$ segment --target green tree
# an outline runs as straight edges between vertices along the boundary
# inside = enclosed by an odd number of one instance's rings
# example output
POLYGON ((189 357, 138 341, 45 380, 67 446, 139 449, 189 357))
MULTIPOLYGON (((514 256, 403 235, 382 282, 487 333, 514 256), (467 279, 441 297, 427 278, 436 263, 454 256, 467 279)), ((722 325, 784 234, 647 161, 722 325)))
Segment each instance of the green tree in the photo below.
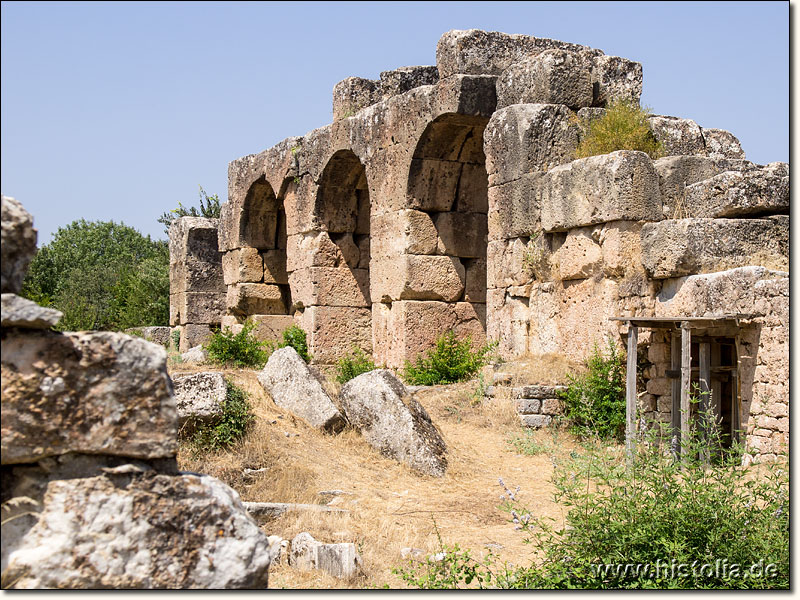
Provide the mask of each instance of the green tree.
POLYGON ((65 314, 57 328, 64 330, 118 330, 134 326, 167 325, 169 316, 169 254, 167 242, 152 239, 121 223, 96 221, 92 223, 82 219, 58 229, 51 242, 41 248, 33 260, 23 284, 22 295, 43 305, 56 308, 65 314))
POLYGON ((198 185, 200 198, 199 209, 193 206, 189 208, 184 207, 179 201, 178 208, 163 213, 156 221, 164 225, 166 234, 169 235, 169 229, 173 221, 181 217, 187 216, 211 218, 220 218, 221 202, 218 195, 208 196, 202 187, 198 185))

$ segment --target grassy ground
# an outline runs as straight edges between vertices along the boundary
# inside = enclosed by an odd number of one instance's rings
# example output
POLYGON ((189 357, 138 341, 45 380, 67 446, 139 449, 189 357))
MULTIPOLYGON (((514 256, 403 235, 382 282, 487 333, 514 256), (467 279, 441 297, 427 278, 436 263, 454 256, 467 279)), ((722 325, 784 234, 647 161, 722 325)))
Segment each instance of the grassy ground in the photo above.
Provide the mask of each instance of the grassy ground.
MULTIPOLYGON (((249 393, 257 421, 246 439, 230 451, 203 457, 192 456, 188 448, 182 448, 178 458, 182 469, 210 473, 235 488, 245 501, 324 503, 332 499, 318 493, 327 490, 343 490, 330 504, 350 511, 346 514, 287 514, 264 525, 264 532, 290 539, 304 530, 323 542, 355 542, 363 559, 364 576, 351 580, 339 580, 318 571, 300 572, 282 563, 271 568, 270 587, 305 588, 403 587, 403 582, 391 569, 406 564, 400 553, 403 547, 421 548, 428 555, 439 550, 434 521, 444 542, 471 549, 477 558, 491 551, 510 564, 528 564, 533 552, 500 509, 500 477, 511 490, 520 485, 519 501, 538 514, 563 519, 562 509, 552 500, 552 455, 565 455, 577 447, 575 440, 564 432, 522 430, 510 400, 483 401, 477 381, 431 388, 416 395, 440 430, 448 446, 449 471, 442 479, 423 476, 394 461, 381 456, 352 429, 335 436, 322 434, 278 408, 257 382, 255 370, 229 370, 225 374, 249 393), (243 470, 263 468, 267 470, 247 477, 243 470)), ((528 382, 524 365, 503 365, 502 371, 515 373, 515 384, 528 382)), ((170 369, 174 372, 202 371, 214 368, 177 364, 170 369)), ((553 374, 553 364, 544 370, 553 374)))

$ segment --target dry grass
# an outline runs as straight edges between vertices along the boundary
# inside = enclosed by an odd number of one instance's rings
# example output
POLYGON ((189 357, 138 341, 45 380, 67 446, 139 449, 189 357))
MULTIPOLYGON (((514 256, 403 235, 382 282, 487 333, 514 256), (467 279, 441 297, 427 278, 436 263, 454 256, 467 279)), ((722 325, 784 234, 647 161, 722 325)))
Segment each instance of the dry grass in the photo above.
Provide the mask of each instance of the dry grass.
MULTIPOLYGON (((527 564, 534 551, 513 528, 499 507, 502 490, 497 482, 501 476, 510 488, 520 486, 519 501, 538 515, 563 519, 562 509, 552 501, 553 486, 548 482, 553 469, 550 455, 525 456, 516 454, 507 441, 522 431, 510 401, 498 399, 486 402, 476 392, 478 381, 421 390, 416 396, 439 428, 448 446, 449 472, 442 478, 425 477, 378 453, 353 429, 334 436, 322 434, 280 410, 258 384, 255 371, 231 370, 225 373, 249 394, 257 419, 248 437, 233 450, 210 456, 194 457, 184 447, 178 457, 182 469, 212 474, 237 489, 245 501, 323 503, 331 498, 318 495, 323 490, 343 490, 330 504, 350 511, 345 514, 288 513, 262 526, 265 532, 290 539, 304 530, 323 542, 356 542, 362 557, 364 575, 351 581, 339 580, 317 571, 302 573, 282 563, 271 568, 270 587, 319 588, 404 587, 401 579, 390 571, 404 564, 400 549, 411 546, 432 554, 438 550, 434 519, 444 542, 470 548, 479 557, 487 553, 486 543, 503 545, 492 552, 512 564, 527 564), (248 478, 243 469, 268 469, 248 478)), ((571 437, 561 433, 556 452, 567 453, 576 446, 571 437)), ((176 365, 175 372, 203 370, 197 366, 176 365)), ((551 434, 539 432, 544 442, 551 434)))
POLYGON ((534 384, 562 385, 567 383, 567 375, 585 372, 585 366, 580 362, 571 360, 560 354, 549 353, 541 355, 527 355, 505 364, 498 366, 497 371, 512 374, 512 386, 518 386, 534 384))

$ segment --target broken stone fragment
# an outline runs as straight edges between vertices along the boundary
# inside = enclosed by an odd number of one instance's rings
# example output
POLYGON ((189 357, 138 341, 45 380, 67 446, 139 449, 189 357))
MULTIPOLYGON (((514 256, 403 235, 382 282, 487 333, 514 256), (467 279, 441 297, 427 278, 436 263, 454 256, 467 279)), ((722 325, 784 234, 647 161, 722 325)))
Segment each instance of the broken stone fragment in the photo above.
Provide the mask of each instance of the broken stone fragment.
POLYGON ((60 311, 40 306, 32 301, 12 293, 2 293, 2 320, 0 324, 3 328, 10 327, 16 327, 28 329, 49 329, 57 324, 63 315, 60 311))
POLYGON ((219 418, 223 412, 223 408, 227 395, 227 385, 222 373, 218 372, 202 372, 190 374, 176 374, 172 377, 177 411, 180 425, 182 426, 189 420, 209 423, 219 418))
POLYGON ((498 109, 515 104, 564 104, 574 110, 592 105, 593 97, 591 76, 589 65, 583 58, 565 50, 551 49, 527 57, 509 66, 499 77, 497 83, 498 109))
POLYGON ((648 121, 655 138, 663 145, 665 156, 682 155, 706 155, 705 144, 701 129, 696 122, 690 119, 685 119, 669 116, 658 115, 649 117, 648 121))
POLYGON ((0 292, 19 294, 29 264, 36 252, 37 230, 33 228, 33 218, 24 208, 21 203, 12 197, 2 196, 1 201, 1 213, 2 227, 0 243, 0 253, 1 273, 0 292))
POLYGON ((353 116, 361 110, 381 100, 380 89, 378 82, 358 77, 349 77, 335 84, 333 91, 333 120, 336 121, 353 116))
POLYGON ((720 129, 711 129, 703 128, 702 133, 705 143, 707 154, 711 158, 745 159, 746 157, 738 138, 728 131, 720 129))
POLYGON ((304 571, 319 569, 337 578, 349 578, 358 574, 360 570, 361 560, 354 543, 340 543, 328 544, 317 541, 308 532, 302 532, 292 539, 289 557, 290 564, 296 568, 304 571))
POLYGON ((273 352, 264 368, 258 375, 258 381, 269 393, 275 403, 280 407, 305 420, 313 427, 326 431, 333 432, 341 430, 345 424, 345 419, 324 388, 322 384, 306 363, 293 348, 288 346, 273 352))
POLYGON ((113 588, 117 589, 164 588, 203 589, 262 589, 267 587, 271 556, 268 539, 245 510, 236 492, 215 478, 190 474, 175 476, 147 474, 126 476, 124 484, 113 475, 52 481, 48 485, 36 523, 13 539, 7 539, 4 528, 3 544, 9 558, 4 573, 17 589, 59 588, 78 589, 113 588))
POLYGON ((425 85, 433 85, 439 82, 439 74, 436 66, 408 66, 389 71, 384 71, 380 73, 380 91, 382 99, 386 99, 406 92, 412 89, 425 85))
POLYGON ((367 442, 386 456, 405 463, 415 470, 434 476, 443 476, 447 467, 446 444, 425 410, 407 391, 403 383, 388 370, 379 369, 358 376, 345 384, 339 394, 347 419, 361 432, 367 442))
POLYGON ((741 172, 727 171, 693 184, 686 186, 683 208, 687 217, 715 218, 720 217, 736 217, 782 213, 788 213, 790 200, 789 187, 789 176, 765 168, 741 172))

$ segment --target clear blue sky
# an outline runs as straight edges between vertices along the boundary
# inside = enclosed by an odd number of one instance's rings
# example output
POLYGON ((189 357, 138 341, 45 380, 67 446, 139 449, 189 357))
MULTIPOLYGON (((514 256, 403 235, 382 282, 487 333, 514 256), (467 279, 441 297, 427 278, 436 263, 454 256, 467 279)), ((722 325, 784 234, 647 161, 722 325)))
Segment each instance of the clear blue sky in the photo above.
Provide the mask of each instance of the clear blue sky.
POLYGON ((677 3, 636 2, 278 3, 195 2, 148 3, 2 2, 1 193, 17 197, 34 216, 41 245, 59 228, 78 218, 121 221, 153 236, 164 237, 156 218, 179 203, 196 204, 198 183, 210 194, 227 195, 227 165, 232 159, 268 148, 287 136, 302 134, 331 122, 331 90, 337 81, 352 75, 374 78, 382 71, 406 65, 435 64, 436 41, 446 30, 476 28, 549 37, 588 45, 641 62, 644 70, 643 102, 657 113, 692 118, 702 126, 728 129, 738 136, 749 159, 759 163, 789 160, 789 3, 783 2, 677 3))

